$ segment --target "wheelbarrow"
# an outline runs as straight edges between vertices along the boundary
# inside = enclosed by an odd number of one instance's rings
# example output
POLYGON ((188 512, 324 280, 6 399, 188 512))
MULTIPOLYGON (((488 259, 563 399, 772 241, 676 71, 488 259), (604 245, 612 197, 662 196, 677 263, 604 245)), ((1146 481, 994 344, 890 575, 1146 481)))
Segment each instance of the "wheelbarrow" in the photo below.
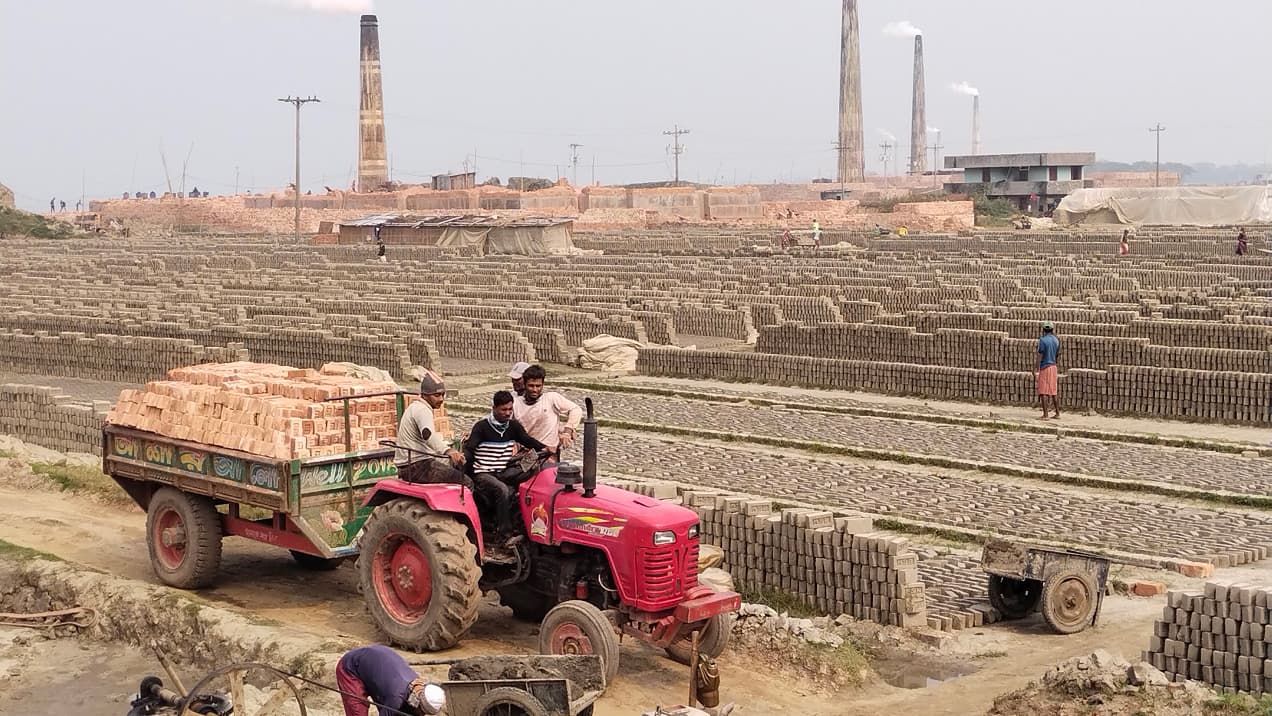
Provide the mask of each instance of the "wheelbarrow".
POLYGON ((446 713, 452 716, 591 716, 594 702, 603 694, 605 681, 599 656, 555 656, 525 655, 521 656, 480 656, 463 659, 413 660, 410 664, 427 666, 450 665, 448 680, 441 684, 446 694, 446 713))
POLYGON ((1080 551, 1027 545, 1004 540, 992 540, 983 547, 982 568, 988 575, 988 591, 991 605, 1001 613, 1004 619, 1022 619, 1038 609, 1051 629, 1060 634, 1079 633, 1097 621, 1109 574, 1110 560, 1102 555, 1080 551))

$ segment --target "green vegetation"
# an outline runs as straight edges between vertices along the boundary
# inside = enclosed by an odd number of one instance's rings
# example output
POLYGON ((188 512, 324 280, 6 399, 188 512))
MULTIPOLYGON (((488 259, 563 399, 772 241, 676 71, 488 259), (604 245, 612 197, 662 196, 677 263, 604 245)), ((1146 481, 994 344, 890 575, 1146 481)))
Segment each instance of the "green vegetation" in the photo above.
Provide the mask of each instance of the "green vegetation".
POLYGON ((893 212, 898 204, 905 203, 921 203, 958 200, 961 198, 935 190, 929 193, 920 193, 897 197, 860 202, 859 207, 865 210, 888 213, 893 212))
POLYGON ((1239 693, 1237 694, 1223 694, 1215 701, 1204 706, 1204 713, 1225 716, 1272 716, 1272 695, 1263 695, 1257 699, 1249 694, 1239 693))
POLYGON ((59 239, 70 238, 74 233, 73 227, 66 223, 48 220, 38 215, 15 209, 0 206, 0 237, 9 236, 28 236, 36 238, 59 239))
POLYGON ((785 613, 791 616, 808 619, 822 614, 801 601, 798 596, 783 591, 763 588, 757 589, 743 589, 741 593, 744 602, 748 603, 765 605, 780 613, 785 613))
POLYGON ((815 659, 827 664, 851 685, 856 686, 861 685, 871 670, 870 662, 867 656, 856 644, 849 640, 845 640, 840 646, 836 647, 825 645, 813 645, 808 647, 815 659))
POLYGON ((114 504, 130 503, 130 498, 115 481, 94 467, 59 464, 31 463, 30 468, 37 474, 47 477, 64 491, 93 496, 114 504))
POLYGON ((975 220, 976 226, 1007 226, 1011 218, 1021 213, 1019 209, 1011 201, 1004 199, 990 199, 984 191, 979 191, 970 195, 974 203, 975 220))
POLYGON ((0 559, 6 559, 22 561, 28 561, 36 559, 43 559, 55 561, 63 561, 57 556, 47 553, 13 544, 0 539, 0 559))

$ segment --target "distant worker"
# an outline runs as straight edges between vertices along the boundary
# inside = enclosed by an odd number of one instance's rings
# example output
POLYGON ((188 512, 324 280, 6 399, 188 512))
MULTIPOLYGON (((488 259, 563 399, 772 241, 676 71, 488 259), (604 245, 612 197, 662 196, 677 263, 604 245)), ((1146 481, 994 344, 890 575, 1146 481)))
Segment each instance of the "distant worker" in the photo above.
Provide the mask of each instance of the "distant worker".
POLYGON ((1043 334, 1038 343, 1038 361, 1035 373, 1036 384, 1042 413, 1042 420, 1048 420, 1048 401, 1054 410, 1054 419, 1059 419, 1060 415, 1058 404, 1058 357, 1060 346, 1058 339, 1054 334, 1054 325, 1050 322, 1044 322, 1042 326, 1043 334))
POLYGON ((60 211, 65 212, 67 207, 65 200, 60 200, 59 203, 60 207, 60 211))
POLYGON ((902 224, 897 230, 897 235, 903 237, 908 235, 908 228, 902 224))
POLYGON ((202 196, 196 185, 193 189, 189 195, 193 198, 197 198, 202 196))
POLYGON ((819 222, 816 218, 813 222, 813 237, 814 247, 819 247, 821 242, 821 230, 819 222))
POLYGON ((539 451, 547 449, 546 445, 528 434, 522 424, 514 418, 514 395, 509 391, 500 390, 493 395, 491 412, 483 419, 474 424, 463 445, 466 471, 475 483, 475 492, 489 506, 493 507, 496 533, 512 537, 514 524, 511 514, 512 489, 528 476, 518 475, 506 476, 505 472, 518 447, 539 451))
POLYGON ((1128 255, 1130 250, 1129 239, 1129 229, 1124 229, 1120 242, 1119 255, 1123 256, 1128 255))
POLYGON ((77 212, 82 211, 82 200, 76 202, 76 210, 77 212))
POLYGON ((445 705, 445 693, 439 685, 425 682, 409 665, 406 660, 391 648, 377 644, 356 648, 345 653, 338 662, 336 669, 336 682, 340 691, 345 716, 366 716, 370 713, 368 700, 376 705, 378 712, 395 716, 400 714, 430 716, 440 713, 445 705))
POLYGON ((436 428, 434 411, 443 406, 446 392, 445 383, 439 375, 432 371, 425 371, 420 388, 421 400, 412 402, 407 406, 402 415, 396 439, 399 448, 394 455, 394 462, 401 480, 414 483, 443 483, 462 484, 472 489, 472 481, 455 468, 464 466, 464 455, 458 451, 450 448, 445 437, 436 428))
POLYGON ((524 373, 530 366, 528 362, 521 361, 516 363, 512 366, 508 375, 511 381, 511 388, 515 396, 522 396, 525 392, 525 384, 524 373))
POLYGON ((514 416, 525 428, 530 435, 559 455, 561 450, 569 447, 574 441, 583 413, 581 407, 555 391, 543 392, 546 373, 540 365, 530 365, 524 372, 525 392, 514 401, 514 416), (565 425, 560 421, 565 417, 565 425))
POLYGON ((789 228, 786 228, 780 238, 780 245, 783 250, 785 250, 792 246, 794 242, 793 237, 789 228))
POLYGON ((378 260, 382 263, 387 263, 386 251, 386 247, 382 239, 377 238, 377 254, 378 260))
POLYGON ((373 236, 374 240, 378 242, 381 241, 382 225, 376 225, 373 229, 373 236))
POLYGON ((1248 254, 1248 239, 1244 228, 1241 228, 1237 237, 1236 251, 1236 255, 1240 256, 1248 254))
POLYGON ((50 200, 50 212, 55 212, 56 210, 56 199, 55 197, 50 200))

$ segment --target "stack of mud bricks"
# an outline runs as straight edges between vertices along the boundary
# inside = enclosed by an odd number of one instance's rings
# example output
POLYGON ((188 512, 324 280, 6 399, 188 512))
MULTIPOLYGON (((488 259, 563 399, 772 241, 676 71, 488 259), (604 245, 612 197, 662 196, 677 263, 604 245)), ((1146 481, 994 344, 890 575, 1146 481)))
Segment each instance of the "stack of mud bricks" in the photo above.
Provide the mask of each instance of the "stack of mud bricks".
POLYGON ((683 503, 700 514, 702 540, 725 550, 725 566, 743 590, 778 591, 792 595, 811 608, 827 614, 844 614, 886 625, 917 627, 927 625, 926 602, 923 584, 918 580, 917 558, 903 538, 874 531, 870 519, 807 509, 786 509, 775 511, 770 501, 738 496, 684 491, 683 503))
POLYGON ((1155 622, 1149 648, 1142 656, 1174 681, 1195 680, 1229 691, 1272 694, 1272 587, 1239 583, 1212 582, 1206 582, 1202 591, 1172 591, 1167 594, 1168 606, 1164 607, 1162 618, 1155 622))
POLYGON ((65 375, 98 380, 140 382, 164 375, 170 369, 184 365, 232 359, 231 352, 223 348, 201 346, 187 340, 102 334, 94 335, 72 332, 49 334, 43 332, 27 333, 17 330, 0 329, 0 369, 11 372, 47 375, 65 375))
POLYGON ((0 434, 13 435, 24 441, 62 452, 72 452, 100 454, 102 441, 101 425, 110 403, 100 401, 89 404, 74 401, 71 396, 61 395, 52 387, 6 384, 0 386, 0 434))

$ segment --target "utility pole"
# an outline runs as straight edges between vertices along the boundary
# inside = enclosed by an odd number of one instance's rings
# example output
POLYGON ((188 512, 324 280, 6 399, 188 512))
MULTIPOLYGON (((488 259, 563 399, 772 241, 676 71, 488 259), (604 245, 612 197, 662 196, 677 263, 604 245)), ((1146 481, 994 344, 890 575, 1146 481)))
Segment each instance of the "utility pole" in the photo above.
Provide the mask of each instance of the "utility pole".
POLYGON ((1161 154, 1160 150, 1161 144, 1161 133, 1167 130, 1159 122, 1155 127, 1148 130, 1156 135, 1156 154, 1155 177, 1155 187, 1160 187, 1160 160, 1161 154))
POLYGON ((664 135, 673 136, 674 140, 674 148, 673 152, 675 164, 675 185, 679 185, 680 180, 679 167, 679 156, 685 151, 685 147, 680 144, 680 136, 690 133, 689 129, 680 129, 677 125, 673 125, 673 130, 663 132, 664 135))
POLYGON ((572 154, 571 160, 572 170, 572 184, 577 185, 577 173, 579 160, 578 153, 578 149, 584 145, 576 143, 571 143, 570 146, 572 154))
POLYGON ((940 150, 944 148, 941 142, 941 134, 940 130, 936 130, 936 143, 930 147, 933 152, 933 167, 932 171, 934 179, 934 186, 939 187, 939 168, 940 150))
POLYGON ((301 165, 300 158, 300 117, 301 109, 304 104, 321 101, 313 96, 306 98, 288 96, 287 98, 281 98, 277 101, 294 104, 296 112, 295 147, 295 175, 294 179, 295 201, 294 228, 294 240, 299 245, 300 237, 300 206, 301 200, 300 169, 301 165))
MULTIPOLYGON (((841 141, 835 141, 835 147, 838 153, 838 167, 844 167, 844 153, 846 149, 846 145, 841 141)), ((845 172, 839 172, 840 184, 840 191, 839 200, 844 200, 845 188, 845 172)))
POLYGON ((239 179, 240 169, 238 165, 235 165, 235 187, 234 194, 237 196, 239 192, 239 179))
POLYGON ((879 145, 881 150, 880 160, 882 164, 884 179, 885 177, 885 187, 888 183, 889 177, 889 168, 888 164, 891 153, 891 142, 885 142, 879 145))

